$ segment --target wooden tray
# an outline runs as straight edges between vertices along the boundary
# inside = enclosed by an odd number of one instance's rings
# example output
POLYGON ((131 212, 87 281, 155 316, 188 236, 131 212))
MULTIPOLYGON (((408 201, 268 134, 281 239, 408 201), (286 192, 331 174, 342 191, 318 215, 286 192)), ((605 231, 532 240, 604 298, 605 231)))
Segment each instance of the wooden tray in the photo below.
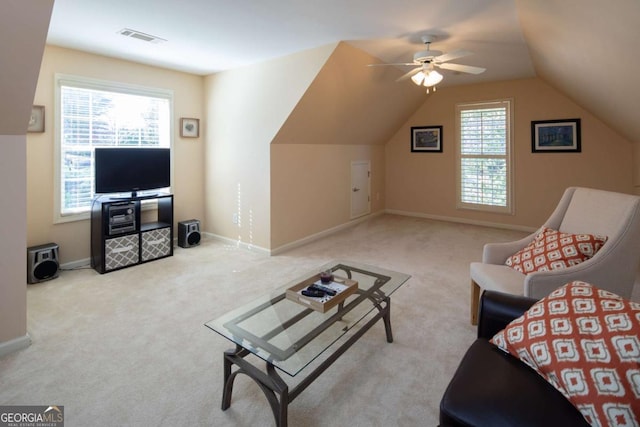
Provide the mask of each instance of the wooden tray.
POLYGON ((353 280, 334 275, 334 279, 332 284, 344 286, 346 287, 334 296, 328 296, 321 298, 308 297, 301 294, 300 292, 316 282, 320 282, 320 274, 317 274, 291 287, 286 290, 286 298, 317 311, 324 313, 345 300, 350 295, 354 293, 358 288, 358 282, 353 280))

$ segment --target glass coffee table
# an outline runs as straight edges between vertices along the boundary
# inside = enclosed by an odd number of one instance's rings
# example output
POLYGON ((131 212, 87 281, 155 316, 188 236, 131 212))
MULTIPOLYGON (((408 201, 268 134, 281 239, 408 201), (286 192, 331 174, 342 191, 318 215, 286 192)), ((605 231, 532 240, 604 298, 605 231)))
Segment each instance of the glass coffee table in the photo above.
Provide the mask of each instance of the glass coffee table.
POLYGON ((287 426, 287 406, 293 400, 379 320, 383 320, 388 343, 393 341, 390 319, 390 295, 409 279, 409 275, 372 266, 348 261, 333 261, 286 284, 273 292, 205 324, 209 328, 235 343, 235 348, 224 352, 224 386, 222 400, 222 411, 230 407, 234 378, 240 373, 247 375, 259 385, 269 402, 278 426, 287 426), (357 289, 337 305, 322 312, 287 297, 287 290, 309 280, 313 281, 315 276, 324 271, 330 271, 338 283, 357 281, 357 289), (278 373, 276 368, 292 377, 298 374, 317 358, 319 362, 292 390, 278 373), (255 364, 245 358, 251 353, 266 362, 266 370, 259 369, 255 364))

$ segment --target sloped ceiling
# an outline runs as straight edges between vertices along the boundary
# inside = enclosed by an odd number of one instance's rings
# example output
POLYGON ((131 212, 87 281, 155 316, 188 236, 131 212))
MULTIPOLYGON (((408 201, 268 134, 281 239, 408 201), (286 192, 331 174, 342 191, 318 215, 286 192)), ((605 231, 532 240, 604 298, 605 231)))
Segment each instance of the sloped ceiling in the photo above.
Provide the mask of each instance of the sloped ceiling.
POLYGON ((584 107, 632 142, 640 144, 640 85, 637 80, 640 64, 640 3, 636 0, 617 0, 610 2, 599 0, 517 0, 517 8, 524 34, 537 75, 584 107))
POLYGON ((603 120, 632 142, 640 142, 640 121, 636 117, 640 101, 640 88, 636 83, 640 59, 637 53, 640 46, 640 0, 475 0, 471 1, 431 0, 328 0, 321 3, 280 0, 265 3, 255 0, 232 2, 221 0, 137 0, 133 2, 125 0, 83 0, 56 0, 48 43, 204 75, 288 55, 303 50, 344 40, 385 62, 405 62, 421 47, 419 37, 422 33, 440 36, 433 48, 447 52, 456 49, 467 49, 476 53, 458 62, 487 68, 487 72, 478 76, 445 74, 444 86, 531 77, 537 75, 603 120), (131 28, 169 39, 167 43, 151 44, 118 35, 118 29, 131 28))
POLYGON ((53 0, 42 1, 38 0, 3 0, 0 21, 0 68, 0 135, 26 135, 41 63, 48 28, 53 6, 53 0))
POLYGON ((342 41, 336 48, 289 116, 271 144, 326 144, 349 145, 381 145, 387 142, 411 113, 425 101, 425 92, 412 84, 402 85, 394 81, 404 73, 394 67, 386 67, 383 71, 365 67, 378 59, 342 41))

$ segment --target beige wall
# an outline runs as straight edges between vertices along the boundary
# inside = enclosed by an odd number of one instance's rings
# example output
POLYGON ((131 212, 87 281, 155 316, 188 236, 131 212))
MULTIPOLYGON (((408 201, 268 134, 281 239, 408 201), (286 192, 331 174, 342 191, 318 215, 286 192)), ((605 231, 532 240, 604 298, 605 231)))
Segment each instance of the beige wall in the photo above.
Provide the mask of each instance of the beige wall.
POLYGON ((372 211, 386 210, 518 226, 535 226, 549 214, 566 186, 578 185, 632 192, 632 161, 634 154, 629 143, 583 109, 539 79, 531 79, 442 89, 428 97, 412 117, 409 105, 416 100, 411 96, 419 91, 421 103, 425 95, 406 82, 398 84, 383 70, 384 77, 364 67, 376 59, 342 42, 240 69, 223 72, 205 78, 51 46, 46 47, 35 100, 47 108, 47 131, 42 134, 29 134, 27 151, 28 197, 28 246, 53 241, 60 245, 62 263, 89 258, 89 221, 53 224, 53 112, 54 73, 64 73, 164 88, 174 90, 174 183, 176 221, 192 218, 202 219, 202 230, 243 243, 270 250, 349 222, 349 163, 354 160, 372 160, 372 211), (455 209, 455 103, 488 100, 500 98, 514 98, 515 174, 515 216, 459 210, 455 209), (579 154, 531 154, 530 149, 530 120, 572 117, 582 117, 583 152, 579 154), (444 124, 444 152, 440 154, 409 153, 409 126, 444 124), (202 117, 200 139, 180 139, 177 126, 180 117, 202 117), (318 193, 330 198, 336 207, 332 212, 309 211, 318 193), (390 123, 401 122, 409 116, 384 147, 369 131, 384 135, 390 123), (330 180, 318 173, 328 160, 332 173, 330 180))
POLYGON ((26 246, 25 242, 26 228, 25 208, 26 204, 26 183, 25 179, 26 163, 26 139, 24 135, 16 136, 10 136, 0 135, 0 182, 5 183, 0 194, 0 205, 2 209, 0 216, 0 269, 0 356, 2 352, 2 343, 25 336, 26 332, 26 246))
POLYGON ((270 144, 282 125, 331 53, 336 45, 329 45, 252 66, 219 73, 206 78, 205 98, 207 102, 206 173, 206 231, 245 244, 264 249, 270 249, 271 211, 270 144), (232 222, 234 214, 238 216, 238 225, 232 222))
POLYGON ((173 111, 173 164, 174 222, 193 218, 204 219, 204 135, 207 127, 203 120, 203 77, 187 74, 52 46, 47 46, 45 50, 34 103, 45 106, 46 116, 46 129, 44 133, 29 133, 27 140, 27 213, 28 226, 27 241, 29 246, 53 241, 60 245, 60 258, 62 263, 73 261, 86 260, 90 257, 90 228, 88 220, 54 224, 54 130, 54 74, 59 73, 172 90, 174 94, 173 111), (179 137, 179 121, 181 117, 201 118, 201 137, 196 139, 179 137))
POLYGON ((395 82, 403 73, 395 67, 367 67, 368 64, 379 63, 378 59, 346 43, 339 43, 280 129, 272 143, 271 154, 271 250, 278 250, 306 238, 349 223, 351 198, 351 161, 367 160, 371 162, 371 213, 384 210, 384 145, 388 140, 424 100, 424 92, 416 89, 410 82, 395 82))
POLYGON ((444 88, 431 95, 386 145, 386 179, 387 209, 419 214, 491 223, 535 227, 541 224, 549 215, 567 186, 583 186, 629 193, 633 193, 632 144, 591 114, 538 78, 487 84, 444 88), (514 102, 514 215, 493 214, 456 209, 455 107, 457 103, 492 100, 511 97, 514 102), (558 119, 581 118, 582 153, 531 153, 530 123, 534 120, 558 119), (410 153, 410 126, 444 125, 443 153, 410 153))
POLYGON ((376 213, 384 209, 384 147, 379 145, 273 144, 271 148, 271 212, 272 216, 271 233, 271 247, 274 251, 285 245, 350 222, 351 190, 351 161, 368 160, 371 164, 371 212, 376 213))
POLYGON ((633 143, 633 166, 634 164, 633 173, 633 181, 635 193, 636 194, 640 195, 640 143, 633 143))
POLYGON ((3 3, 0 18, 0 69, 0 182, 2 186, 0 193, 0 286, 0 355, 28 346, 30 341, 27 332, 26 238, 27 230, 27 206, 26 161, 27 143, 26 132, 33 101, 40 66, 54 0, 8 0, 3 3))

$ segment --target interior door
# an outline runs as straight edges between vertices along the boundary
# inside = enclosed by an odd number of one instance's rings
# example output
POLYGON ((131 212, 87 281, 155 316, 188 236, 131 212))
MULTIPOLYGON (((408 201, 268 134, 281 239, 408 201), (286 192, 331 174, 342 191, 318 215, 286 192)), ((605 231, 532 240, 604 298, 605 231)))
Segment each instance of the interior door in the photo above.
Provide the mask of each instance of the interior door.
POLYGON ((352 161, 351 166, 351 219, 359 217, 370 213, 370 161, 352 161))

